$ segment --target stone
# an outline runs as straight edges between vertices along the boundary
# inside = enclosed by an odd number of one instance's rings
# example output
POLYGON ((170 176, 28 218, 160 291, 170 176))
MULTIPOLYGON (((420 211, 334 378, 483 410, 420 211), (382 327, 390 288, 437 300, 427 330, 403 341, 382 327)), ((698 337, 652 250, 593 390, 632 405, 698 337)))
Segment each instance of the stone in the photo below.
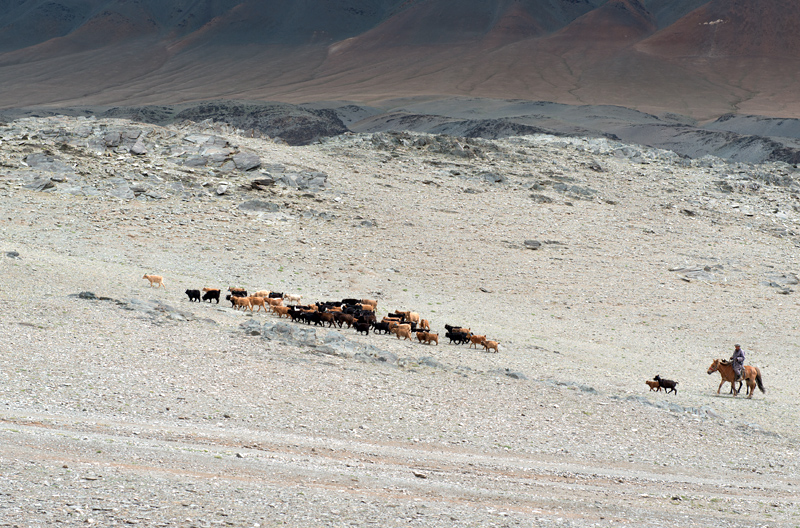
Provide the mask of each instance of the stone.
POLYGON ((539 241, 535 240, 525 240, 524 242, 524 246, 528 249, 534 250, 538 250, 541 246, 543 244, 539 241))
POLYGON ((38 191, 42 191, 50 189, 55 187, 57 185, 48 177, 37 177, 27 184, 23 185, 24 188, 33 190, 38 191))
POLYGON ((223 184, 218 185, 215 191, 217 195, 223 196, 222 195, 226 194, 226 193, 228 189, 228 184, 223 183, 223 184))
POLYGON ((261 167, 261 160, 259 156, 250 152, 239 152, 232 157, 236 170, 245 171, 251 171, 261 167))
POLYGON ((130 148, 130 153, 138 156, 146 154, 147 150, 144 144, 141 140, 137 140, 135 144, 130 148))
POLYGON ((241 210, 255 212, 276 212, 280 211, 281 207, 280 205, 271 202, 267 202, 258 200, 252 200, 239 204, 238 208, 241 210))
POLYGON ((121 144, 122 138, 120 131, 108 131, 103 138, 104 145, 107 147, 117 147, 121 144))

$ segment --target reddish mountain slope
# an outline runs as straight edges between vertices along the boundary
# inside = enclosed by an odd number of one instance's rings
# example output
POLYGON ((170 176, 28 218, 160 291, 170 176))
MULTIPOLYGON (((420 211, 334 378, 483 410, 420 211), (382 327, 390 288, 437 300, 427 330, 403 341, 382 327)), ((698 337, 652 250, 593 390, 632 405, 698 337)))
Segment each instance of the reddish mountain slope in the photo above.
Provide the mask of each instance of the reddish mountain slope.
POLYGON ((544 100, 567 103, 618 104, 652 112, 673 111, 704 119, 739 110, 770 115, 800 116, 800 96, 795 92, 800 72, 800 3, 795 0, 471 0, 175 0, 0 0, 0 99, 0 108, 50 104, 162 104, 217 98, 278 100, 290 102, 341 99, 371 102, 406 96, 466 96, 544 100))

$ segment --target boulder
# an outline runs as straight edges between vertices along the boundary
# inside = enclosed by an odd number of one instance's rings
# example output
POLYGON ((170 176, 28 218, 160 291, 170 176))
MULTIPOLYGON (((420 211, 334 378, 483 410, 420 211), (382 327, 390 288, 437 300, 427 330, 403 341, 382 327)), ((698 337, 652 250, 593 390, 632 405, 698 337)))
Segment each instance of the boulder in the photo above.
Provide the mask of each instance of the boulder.
POLYGON ((242 171, 251 171, 261 167, 261 160, 259 156, 250 152, 239 152, 232 157, 236 169, 242 171))

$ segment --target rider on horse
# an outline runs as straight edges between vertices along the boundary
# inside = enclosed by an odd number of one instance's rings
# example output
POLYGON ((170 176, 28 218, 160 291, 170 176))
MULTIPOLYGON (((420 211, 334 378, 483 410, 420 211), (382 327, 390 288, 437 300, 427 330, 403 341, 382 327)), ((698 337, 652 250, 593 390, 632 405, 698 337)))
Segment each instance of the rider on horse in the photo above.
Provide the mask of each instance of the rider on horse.
POLYGON ((739 344, 736 344, 733 355, 730 359, 736 376, 737 382, 743 378, 743 370, 745 358, 745 355, 739 344))

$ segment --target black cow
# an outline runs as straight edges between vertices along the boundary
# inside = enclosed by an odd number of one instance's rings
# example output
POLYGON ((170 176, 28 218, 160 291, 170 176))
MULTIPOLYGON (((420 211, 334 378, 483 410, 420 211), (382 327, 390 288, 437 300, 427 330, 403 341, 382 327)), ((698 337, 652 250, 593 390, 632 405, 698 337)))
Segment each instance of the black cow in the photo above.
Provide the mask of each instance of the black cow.
POLYGON ((200 290, 194 290, 187 289, 185 292, 189 298, 190 302, 192 302, 196 300, 197 302, 201 302, 201 295, 200 290))

